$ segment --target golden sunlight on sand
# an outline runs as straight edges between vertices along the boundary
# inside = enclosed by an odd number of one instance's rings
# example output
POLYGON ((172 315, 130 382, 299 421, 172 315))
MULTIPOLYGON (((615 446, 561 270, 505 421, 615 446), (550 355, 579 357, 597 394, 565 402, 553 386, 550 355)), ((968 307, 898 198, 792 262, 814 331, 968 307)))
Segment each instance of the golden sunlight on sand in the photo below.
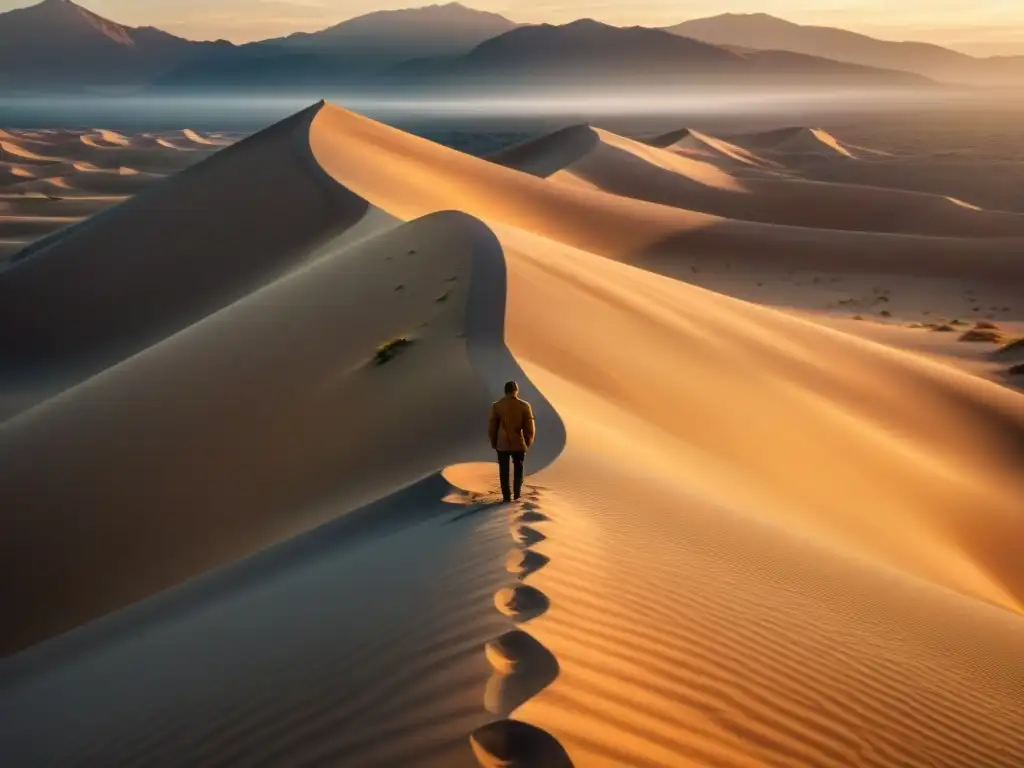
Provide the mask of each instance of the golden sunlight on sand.
POLYGON ((1024 764, 1024 396, 1017 370, 1024 361, 1024 214, 985 210, 940 194, 813 180, 821 164, 887 165, 889 156, 808 127, 720 138, 685 129, 642 142, 588 126, 571 127, 481 160, 327 104, 319 104, 220 153, 226 134, 7 133, 0 236, 15 260, 0 276, 0 496, 3 676, 0 740, 13 765, 645 766, 1018 767, 1024 764), (537 416, 538 436, 522 501, 501 505, 484 421, 505 380, 518 379, 537 416), (158 170, 124 158, 102 165, 104 152, 141 158, 201 152, 189 171, 150 185, 158 170), (145 190, 79 225, 60 228, 128 195, 145 190))

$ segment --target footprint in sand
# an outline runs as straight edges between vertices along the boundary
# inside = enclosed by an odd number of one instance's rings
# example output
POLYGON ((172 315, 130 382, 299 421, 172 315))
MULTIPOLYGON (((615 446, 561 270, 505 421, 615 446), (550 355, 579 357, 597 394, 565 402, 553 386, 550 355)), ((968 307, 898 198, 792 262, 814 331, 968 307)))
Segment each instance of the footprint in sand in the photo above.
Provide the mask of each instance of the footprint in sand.
POLYGON ((485 649, 485 654, 494 671, 485 689, 485 706, 488 711, 507 718, 512 712, 552 683, 559 674, 559 665, 552 653, 528 633, 517 629, 506 633, 488 643, 485 649))
POLYGON ((544 594, 535 588, 528 585, 520 584, 515 586, 501 589, 494 596, 495 605, 499 611, 519 622, 525 623, 545 613, 550 606, 550 601, 544 594))
MULTIPOLYGON (((557 659, 546 647, 523 629, 513 629, 490 641, 485 647, 485 655, 494 672, 485 686, 484 705, 488 711, 505 718, 478 729, 470 735, 473 752, 483 768, 571 768, 572 763, 564 749, 553 736, 529 724, 508 718, 514 711, 554 682, 560 671, 557 659)), ((518 545, 506 558, 506 570, 515 575, 520 582, 549 563, 551 558, 530 549, 532 545, 546 539, 545 535, 523 523, 549 521, 535 503, 523 502, 513 515, 512 536, 518 545)), ((500 590, 494 596, 495 608, 518 623, 525 623, 545 613, 551 604, 546 595, 534 587, 520 583, 500 590)), ((536 500, 540 494, 535 490, 527 491, 527 497, 536 500)))
POLYGON ((542 533, 528 526, 523 525, 515 527, 512 534, 513 539, 521 546, 526 547, 530 547, 545 540, 547 537, 542 533))
POLYGON ((524 722, 513 720, 502 720, 477 729, 471 736, 471 743, 475 754, 483 768, 572 768, 573 764, 563 747, 549 734, 524 722))
POLYGON ((550 562, 550 558, 542 554, 530 550, 514 549, 509 554, 506 561, 506 570, 510 573, 515 574, 519 580, 523 580, 542 568, 550 562))
POLYGON ((515 518, 515 522, 520 523, 530 523, 545 522, 550 520, 550 518, 535 509, 529 509, 524 507, 523 511, 515 518))

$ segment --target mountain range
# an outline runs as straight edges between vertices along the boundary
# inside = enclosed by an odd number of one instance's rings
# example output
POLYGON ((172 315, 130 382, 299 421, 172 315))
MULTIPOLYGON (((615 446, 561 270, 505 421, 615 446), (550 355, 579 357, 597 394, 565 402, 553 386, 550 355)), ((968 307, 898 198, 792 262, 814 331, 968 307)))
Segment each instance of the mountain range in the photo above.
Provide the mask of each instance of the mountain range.
POLYGON ((1024 56, 977 58, 930 43, 885 41, 839 28, 799 25, 764 13, 746 14, 728 14, 688 21, 665 29, 675 34, 715 45, 724 45, 763 50, 781 50, 828 58, 853 64, 912 72, 933 79, 950 82, 1018 82, 1024 72, 1024 56))
POLYGON ((950 82, 1009 81, 1024 73, 1024 57, 979 59, 930 44, 885 42, 839 29, 801 26, 764 14, 730 14, 685 22, 670 28, 616 27, 585 18, 565 25, 520 25, 504 17, 454 3, 363 15, 323 30, 239 45, 224 41, 194 42, 149 27, 131 28, 103 18, 69 0, 45 0, 35 6, 0 14, 0 90, 127 88, 172 89, 277 88, 350 86, 402 88, 513 85, 640 84, 765 83, 893 86, 926 84, 929 79, 950 82))
POLYGON ((740 51, 675 35, 663 30, 640 27, 615 27, 588 18, 563 25, 521 26, 481 43, 466 54, 410 61, 389 72, 386 79, 405 82, 468 86, 499 84, 538 87, 552 85, 623 85, 632 84, 655 85, 730 83, 812 85, 825 82, 838 85, 920 85, 928 82, 925 78, 907 73, 847 64, 823 58, 783 52, 740 51))

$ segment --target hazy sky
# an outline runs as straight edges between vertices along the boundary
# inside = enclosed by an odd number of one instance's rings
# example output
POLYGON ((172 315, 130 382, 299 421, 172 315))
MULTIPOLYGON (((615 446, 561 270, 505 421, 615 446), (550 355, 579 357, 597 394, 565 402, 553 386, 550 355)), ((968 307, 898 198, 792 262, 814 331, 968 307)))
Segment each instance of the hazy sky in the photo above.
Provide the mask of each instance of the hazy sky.
MULTIPOLYGON (((565 22, 585 15, 615 24, 669 25, 686 19, 726 12, 768 12, 799 23, 834 25, 893 39, 925 39, 946 45, 967 44, 998 47, 997 53, 1007 49, 1024 53, 1024 0, 617 0, 466 0, 465 4, 480 9, 494 11, 520 22, 565 22)), ((80 0, 80 4, 113 20, 133 26, 152 25, 189 38, 227 38, 238 42, 301 30, 312 31, 369 11, 427 4, 418 0, 227 0, 80 0)), ((34 0, 0 0, 0 11, 33 4, 34 0)))

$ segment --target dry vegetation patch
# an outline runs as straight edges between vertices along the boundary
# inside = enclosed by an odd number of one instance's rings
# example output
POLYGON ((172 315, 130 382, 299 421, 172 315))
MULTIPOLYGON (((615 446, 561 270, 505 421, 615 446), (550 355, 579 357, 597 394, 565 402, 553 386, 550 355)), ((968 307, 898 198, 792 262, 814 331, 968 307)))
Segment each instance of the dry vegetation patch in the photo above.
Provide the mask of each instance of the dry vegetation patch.
POLYGON ((377 349, 373 359, 376 365, 383 365, 391 360, 403 349, 412 344, 412 340, 406 337, 398 337, 380 345, 377 349))
POLYGON ((966 332, 960 336, 960 341, 969 342, 979 342, 1000 343, 1004 340, 1002 333, 995 329, 974 328, 966 332))

